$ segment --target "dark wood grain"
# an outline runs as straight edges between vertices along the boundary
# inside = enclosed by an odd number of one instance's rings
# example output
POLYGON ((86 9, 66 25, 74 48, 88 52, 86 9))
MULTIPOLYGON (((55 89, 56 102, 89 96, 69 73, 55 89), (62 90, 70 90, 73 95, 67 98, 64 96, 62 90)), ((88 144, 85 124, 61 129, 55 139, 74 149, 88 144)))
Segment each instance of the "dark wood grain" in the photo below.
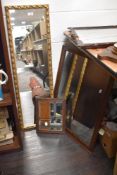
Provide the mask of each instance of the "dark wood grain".
POLYGON ((0 100, 0 107, 4 107, 7 106, 12 105, 12 99, 10 95, 10 93, 6 93, 4 94, 4 98, 1 102, 0 100))
MULTIPOLYGON (((3 16, 2 5, 1 0, 0 3, 0 63, 4 64, 3 65, 2 68, 4 69, 8 76, 8 83, 7 81, 6 86, 7 87, 3 88, 3 92, 5 93, 9 93, 11 98, 12 99, 7 99, 7 102, 5 98, 5 108, 7 103, 7 106, 11 105, 10 107, 12 111, 13 115, 12 119, 13 119, 16 130, 15 132, 16 132, 18 140, 19 143, 18 144, 18 150, 19 148, 19 144, 22 149, 22 145, 20 129, 18 117, 18 111, 16 99, 16 96, 14 88, 14 84, 12 76, 12 71, 11 62, 8 51, 8 46, 6 36, 3 16), (11 103, 12 101, 12 105, 11 103)), ((11 151, 11 147, 10 149, 7 147, 6 151, 11 151)), ((14 144, 14 150, 15 148, 15 142, 14 144)), ((16 147, 17 149, 17 145, 16 143, 16 147)), ((1 104, 2 106, 2 101, 1 104)), ((12 148, 12 145, 11 146, 12 148)))
POLYGON ((85 125, 90 128, 94 127, 96 120, 99 116, 99 114, 100 108, 102 112, 102 108, 101 107, 105 97, 107 101, 108 100, 108 96, 107 91, 110 81, 110 77, 111 78, 107 73, 107 72, 102 69, 100 69, 102 68, 93 62, 94 61, 89 60, 88 64, 83 81, 81 90, 76 107, 75 113, 74 114, 74 118, 85 125), (100 90, 102 90, 102 93, 99 93, 100 90))
POLYGON ((35 117, 36 129, 37 133, 51 133, 55 134, 64 133, 65 129, 65 124, 66 108, 66 104, 65 100, 56 98, 42 98, 38 96, 35 96, 34 100, 35 108, 35 117), (51 113, 51 109, 50 104, 52 104, 52 103, 57 105, 58 104, 56 103, 61 104, 62 109, 61 110, 61 115, 62 115, 61 119, 62 121, 61 126, 61 130, 54 130, 50 129, 51 113), (41 125, 38 123, 42 122, 40 123, 48 122, 48 126, 46 127, 41 128, 42 124, 41 125))
MULTIPOLYGON (((19 140, 17 136, 15 136, 13 140, 13 143, 7 145, 1 146, 0 147, 0 153, 1 155, 5 153, 12 152, 10 151, 14 152, 14 151, 22 149, 20 147, 19 140)), ((0 173, 0 175, 1 175, 1 174, 0 173)))
POLYGON ((24 151, 17 152, 8 154, 3 156, 0 156, 0 169, 4 171, 6 174, 4 175, 102 175, 100 174, 107 175, 112 175, 114 161, 107 158, 102 150, 98 144, 97 148, 96 148, 94 153, 90 153, 83 149, 66 135, 57 135, 45 134, 41 134, 37 136, 35 131, 29 131, 25 133, 24 142, 24 151))

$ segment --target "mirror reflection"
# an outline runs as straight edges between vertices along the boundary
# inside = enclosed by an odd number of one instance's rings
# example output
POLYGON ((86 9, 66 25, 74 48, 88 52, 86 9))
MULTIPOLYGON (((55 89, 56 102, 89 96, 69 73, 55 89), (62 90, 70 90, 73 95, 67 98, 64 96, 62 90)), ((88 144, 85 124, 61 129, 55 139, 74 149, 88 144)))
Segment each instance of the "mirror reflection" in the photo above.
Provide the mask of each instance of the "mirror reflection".
POLYGON ((82 142, 86 147, 90 148, 90 146, 94 132, 96 120, 96 117, 92 118, 94 117, 89 116, 87 105, 85 102, 89 101, 88 97, 85 93, 85 91, 88 91, 87 94, 90 93, 88 87, 86 87, 84 77, 84 73, 87 67, 87 58, 85 58, 77 54, 73 53, 68 48, 62 50, 60 61, 62 63, 62 68, 59 67, 60 73, 59 71, 57 76, 61 77, 60 78, 59 83, 57 81, 55 86, 57 90, 55 95, 58 97, 64 97, 65 100, 66 98, 66 130, 73 136, 82 142), (83 101, 86 104, 82 105, 83 101))
POLYGON ((64 59, 64 62, 62 66, 62 71, 60 83, 58 91, 58 98, 62 98, 64 96, 66 88, 67 82, 69 75, 71 67, 73 60, 73 56, 75 55, 71 53, 66 51, 64 59))
POLYGON ((51 106, 50 109, 51 107, 50 120, 50 130, 53 131, 62 131, 62 103, 51 103, 50 106, 51 106))
POLYGON ((15 8, 9 10, 11 26, 12 28, 12 32, 13 42, 15 53, 15 58, 17 73, 19 90, 20 92, 21 105, 23 117, 23 121, 24 127, 34 126, 34 106, 32 98, 32 88, 34 90, 33 94, 43 96, 44 92, 48 97, 50 93, 49 80, 48 59, 48 42, 47 40, 49 36, 47 34, 46 13, 47 8, 31 8, 19 9, 15 8), (42 87, 42 92, 41 90, 39 95, 38 93, 38 89, 35 88, 40 87, 42 87))
POLYGON ((45 98, 40 98, 36 97, 36 112, 37 110, 36 117, 36 130, 37 132, 48 133, 62 133, 64 130, 64 123, 65 107, 65 103, 63 99, 49 98, 43 99, 45 98))
POLYGON ((48 105, 49 110, 48 115, 48 119, 43 119, 43 115, 38 116, 40 117, 39 124, 39 130, 45 132, 43 131, 52 132, 56 132, 63 131, 63 120, 62 107, 62 103, 50 102, 48 105))
POLYGON ((82 117, 80 120, 79 116, 78 114, 77 116, 78 110, 80 114, 79 106, 77 105, 77 101, 79 98, 79 93, 80 91, 79 86, 81 78, 81 77, 80 73, 82 72, 82 68, 85 60, 84 58, 79 56, 75 66, 75 69, 73 73, 72 80, 70 86, 68 95, 66 103, 67 103, 67 107, 66 122, 66 126, 68 130, 69 130, 77 137, 83 142, 89 146, 92 138, 94 128, 94 125, 91 126, 93 127, 88 127, 90 126, 86 124, 87 118, 87 116, 85 116, 82 122, 82 117))

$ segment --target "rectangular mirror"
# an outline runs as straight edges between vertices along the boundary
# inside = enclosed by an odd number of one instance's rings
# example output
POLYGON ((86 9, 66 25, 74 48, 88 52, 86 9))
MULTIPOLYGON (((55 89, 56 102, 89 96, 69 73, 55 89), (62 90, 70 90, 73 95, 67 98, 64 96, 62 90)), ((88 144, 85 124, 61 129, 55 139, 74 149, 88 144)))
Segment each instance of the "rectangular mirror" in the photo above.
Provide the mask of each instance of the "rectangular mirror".
POLYGON ((68 96, 69 92, 70 85, 72 80, 74 71, 75 71, 75 67, 77 63, 77 55, 76 55, 69 51, 67 51, 67 50, 63 45, 60 61, 58 71, 57 77, 54 90, 54 96, 58 98, 64 98, 66 100, 68 96))
POLYGON ((67 133, 71 135, 70 136, 74 138, 86 148, 91 151, 94 147, 97 138, 99 126, 101 121, 102 113, 101 115, 102 100, 105 96, 105 93, 100 93, 100 88, 101 86, 106 93, 107 91, 107 86, 111 81, 111 79, 107 72, 103 71, 95 62, 90 59, 86 57, 75 47, 73 47, 72 43, 68 43, 66 42, 63 46, 62 50, 57 77, 55 87, 55 96, 58 97, 59 95, 63 96, 66 101, 66 121, 65 119, 67 133), (98 76, 101 77, 101 79, 98 79, 98 76), (70 64, 72 66, 67 66, 70 64), (64 86, 60 86, 63 85, 64 83, 64 86), (98 75, 97 74, 98 71, 98 75))
POLYGON ((93 44, 94 46, 96 44, 100 45, 105 44, 107 45, 109 43, 113 43, 117 42, 117 26, 98 26, 92 27, 93 26, 89 27, 76 27, 70 28, 72 32, 73 33, 77 36, 78 40, 77 39, 78 43, 76 43, 80 46, 84 46, 82 45, 87 46, 89 45, 89 46, 93 44), (78 42, 81 41, 81 43, 78 42))
MULTIPOLYGON (((53 97, 53 85, 52 68, 51 51, 50 34, 49 11, 49 5, 31 5, 29 6, 5 6, 8 34, 9 42, 12 68, 17 101, 18 107, 19 116, 22 128, 29 128, 35 126, 34 121, 34 105, 32 99, 32 90, 30 86, 32 76, 38 82, 38 86, 42 87, 43 91, 47 92, 49 97, 53 97)), ((39 94, 41 96, 43 95, 39 94)))
POLYGON ((58 97, 59 95, 63 96, 66 101, 66 130, 68 134, 69 134, 89 150, 92 151, 95 145, 99 130, 106 111, 105 107, 107 104, 108 96, 110 89, 113 85, 113 81, 112 76, 116 78, 117 63, 111 63, 110 65, 108 60, 100 60, 98 54, 100 54, 102 50, 106 49, 108 46, 112 46, 117 40, 117 36, 116 34, 117 30, 117 26, 111 26, 103 27, 77 27, 69 28, 70 30, 63 32, 66 36, 64 44, 62 48, 58 72, 55 87, 55 97, 58 97), (69 57, 70 54, 73 57, 69 57))
POLYGON ((36 97, 36 129, 37 133, 63 133, 65 129, 65 109, 66 111, 65 101, 63 99, 51 98, 45 98, 47 99, 36 97))

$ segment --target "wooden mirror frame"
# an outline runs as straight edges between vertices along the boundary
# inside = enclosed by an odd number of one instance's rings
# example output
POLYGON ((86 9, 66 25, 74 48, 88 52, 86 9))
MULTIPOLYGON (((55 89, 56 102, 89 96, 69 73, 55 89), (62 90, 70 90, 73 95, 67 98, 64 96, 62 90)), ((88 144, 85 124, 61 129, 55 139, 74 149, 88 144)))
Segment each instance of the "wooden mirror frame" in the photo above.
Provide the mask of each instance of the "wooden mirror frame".
MULTIPOLYGON (((60 84, 62 79, 62 73, 64 65, 65 59, 65 55, 67 51, 70 53, 70 50, 68 49, 63 45, 61 53, 61 55, 58 69, 56 83, 55 81, 54 96, 55 98, 59 98, 58 96, 60 84)), ((77 54, 73 54, 72 58, 71 59, 73 60, 72 63, 69 74, 68 75, 68 81, 66 83, 65 90, 63 95, 63 99, 66 100, 68 96, 71 83, 75 69, 78 58, 78 55, 77 54)))
MULTIPOLYGON (((59 134, 57 133, 61 134, 64 133, 65 129, 65 122, 66 108, 66 104, 65 100, 56 98, 41 98, 38 96, 35 97, 35 101, 36 117, 35 115, 36 123, 36 131, 38 134, 41 133, 48 133, 59 134), (61 129, 57 130, 58 129, 52 130, 51 128, 52 126, 51 125, 56 123, 52 122, 51 123, 52 118, 52 114, 53 112, 51 108, 51 104, 55 105, 54 106, 54 118, 55 116, 54 120, 58 119, 57 118, 56 114, 55 114, 57 111, 57 104, 60 104, 61 106, 61 121, 63 121, 58 124, 61 124, 61 129), (42 122, 43 123, 47 122, 48 123, 47 127, 45 124, 45 127, 41 128, 42 124, 39 124, 42 122)), ((54 125, 55 128, 58 126, 54 125)))
MULTIPOLYGON (((82 66, 79 76, 79 79, 77 83, 76 89, 72 103, 70 107, 71 107, 71 112, 73 116, 76 108, 76 104, 79 99, 80 94, 81 90, 85 75, 85 72, 87 68, 89 60, 87 59, 90 58, 86 56, 79 48, 73 47, 72 43, 67 43, 67 42, 63 45, 62 50, 59 65, 56 82, 55 84, 54 95, 56 99, 58 96, 59 88, 61 80, 62 74, 63 63, 64 63, 66 52, 74 53, 74 59, 76 56, 78 57, 77 60, 78 61, 80 55, 83 59, 82 66)), ((101 124, 102 119, 102 115, 101 113, 98 119, 97 117, 94 125, 92 134, 90 140, 88 144, 83 141, 80 137, 73 132, 72 131, 72 130, 67 127, 67 124, 65 124, 66 126, 66 130, 67 134, 77 142, 79 143, 85 148, 90 151, 92 151, 93 150, 97 139, 99 128, 101 124)), ((73 70, 72 68, 72 76, 68 78, 67 85, 66 84, 67 89, 63 95, 65 100, 67 100, 67 96, 64 95, 66 94, 68 95, 70 88, 74 72, 74 70, 76 67, 76 63, 75 61, 74 68, 73 70)), ((66 106, 66 120, 67 118, 67 110, 69 107, 67 109, 67 103, 66 106)))
MULTIPOLYGON (((48 62, 49 79, 50 97, 54 98, 53 97, 53 84, 52 67, 52 60, 51 49, 51 45, 50 28, 49 11, 49 5, 45 4, 41 5, 32 5, 14 6, 5 6, 6 18, 7 23, 8 37, 10 49, 11 62, 13 75, 14 85, 16 97, 16 100, 18 108, 18 116, 20 123, 21 128, 24 129, 30 129, 30 127, 24 127, 23 120, 22 110, 21 105, 19 89, 17 73, 16 64, 15 52, 13 44, 12 29, 10 15, 9 10, 17 10, 38 9, 43 8, 45 9, 46 17, 47 38, 47 44, 48 62)), ((32 125, 31 128, 33 128, 35 127, 35 123, 33 127, 32 125)))

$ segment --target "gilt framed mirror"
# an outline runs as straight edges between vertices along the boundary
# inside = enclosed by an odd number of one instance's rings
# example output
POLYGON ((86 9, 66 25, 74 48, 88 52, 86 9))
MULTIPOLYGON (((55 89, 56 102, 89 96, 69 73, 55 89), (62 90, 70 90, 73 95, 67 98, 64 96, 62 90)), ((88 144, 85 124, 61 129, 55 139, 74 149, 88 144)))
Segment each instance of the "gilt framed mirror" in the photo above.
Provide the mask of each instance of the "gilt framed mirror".
POLYGON ((21 128, 25 129, 29 129, 35 127, 34 120, 34 106, 32 98, 32 92, 30 86, 29 87, 31 77, 34 77, 49 95, 49 97, 53 97, 53 83, 52 70, 51 47, 50 29, 49 14, 49 5, 27 5, 25 6, 5 6, 8 35, 10 50, 11 62, 15 89, 16 95, 19 117, 21 128))

